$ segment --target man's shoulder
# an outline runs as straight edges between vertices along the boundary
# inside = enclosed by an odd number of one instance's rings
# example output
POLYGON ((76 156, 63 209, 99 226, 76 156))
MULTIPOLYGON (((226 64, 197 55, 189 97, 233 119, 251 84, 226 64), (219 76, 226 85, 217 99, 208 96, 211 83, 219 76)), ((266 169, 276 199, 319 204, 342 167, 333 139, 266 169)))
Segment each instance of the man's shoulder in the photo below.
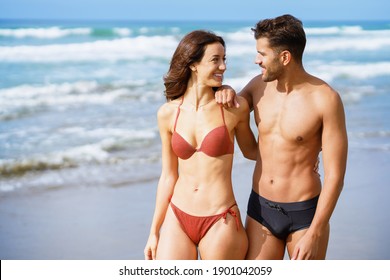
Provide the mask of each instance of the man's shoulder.
POLYGON ((316 82, 312 83, 312 85, 309 91, 311 94, 317 107, 318 108, 322 111, 332 110, 332 108, 337 108, 335 107, 343 106, 341 97, 338 91, 337 91, 331 86, 326 82, 321 79, 317 78, 316 77, 316 82))
POLYGON ((267 83, 263 81, 262 76, 262 74, 259 74, 251 79, 241 92, 240 95, 244 95, 242 96, 248 95, 252 95, 263 94, 267 83))
POLYGON ((261 86, 265 86, 266 82, 264 82, 262 78, 262 74, 260 74, 252 78, 248 84, 250 84, 254 85, 258 87, 261 86))
POLYGON ((313 76, 312 76, 308 84, 310 85, 308 89, 312 93, 313 93, 315 97, 322 98, 326 98, 335 97, 339 96, 339 93, 330 85, 325 81, 317 77, 313 76))

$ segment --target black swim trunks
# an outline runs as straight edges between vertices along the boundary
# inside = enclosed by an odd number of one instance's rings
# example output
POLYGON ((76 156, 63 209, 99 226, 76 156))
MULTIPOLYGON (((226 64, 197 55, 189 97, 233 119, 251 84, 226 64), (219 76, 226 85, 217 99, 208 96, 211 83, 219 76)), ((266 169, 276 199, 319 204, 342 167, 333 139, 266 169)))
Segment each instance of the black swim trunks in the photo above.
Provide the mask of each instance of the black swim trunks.
POLYGON ((291 233, 301 229, 307 228, 311 225, 317 206, 319 195, 313 198, 302 202, 285 203, 281 203, 268 200, 262 197, 252 190, 248 202, 247 215, 266 227, 270 230, 273 235, 280 239, 285 240, 291 233))

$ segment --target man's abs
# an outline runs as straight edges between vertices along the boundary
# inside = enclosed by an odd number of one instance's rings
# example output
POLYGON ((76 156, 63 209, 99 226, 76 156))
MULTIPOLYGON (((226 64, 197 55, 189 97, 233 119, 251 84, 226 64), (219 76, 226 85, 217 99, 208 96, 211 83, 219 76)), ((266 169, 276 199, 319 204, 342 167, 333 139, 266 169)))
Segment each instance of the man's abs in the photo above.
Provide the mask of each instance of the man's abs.
POLYGON ((319 195, 321 188, 321 181, 316 169, 316 160, 312 160, 298 164, 287 160, 283 161, 277 161, 270 159, 262 158, 262 160, 258 160, 255 167, 253 177, 253 188, 257 193, 266 198, 274 201, 285 202, 294 202, 307 200, 319 195))

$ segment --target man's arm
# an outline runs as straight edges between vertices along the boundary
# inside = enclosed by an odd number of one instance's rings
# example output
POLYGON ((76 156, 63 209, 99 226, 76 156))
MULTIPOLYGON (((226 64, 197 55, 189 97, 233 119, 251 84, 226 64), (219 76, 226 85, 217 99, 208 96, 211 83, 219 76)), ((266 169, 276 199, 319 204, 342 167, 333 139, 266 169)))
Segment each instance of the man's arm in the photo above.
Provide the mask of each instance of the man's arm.
POLYGON ((322 151, 324 170, 324 181, 317 207, 312 223, 304 237, 298 243, 293 254, 292 259, 304 259, 316 257, 316 247, 321 236, 327 229, 331 216, 334 210, 343 187, 345 174, 348 148, 348 143, 344 109, 339 94, 330 89, 328 92, 322 94, 321 103, 321 110, 323 114, 322 147, 322 151))
MULTIPOLYGON (((227 85, 222 85, 215 93, 215 99, 217 103, 222 104, 226 108, 230 108, 234 107, 239 108, 239 103, 237 99, 237 95, 235 90, 231 86, 227 85)), ((264 89, 265 84, 262 80, 260 74, 251 80, 239 93, 238 95, 244 97, 247 101, 251 112, 253 109, 253 95, 256 90, 264 89)))
POLYGON ((228 85, 223 85, 217 89, 215 93, 215 99, 218 104, 222 104, 225 108, 231 108, 233 107, 238 108, 240 107, 235 90, 230 86, 228 85))
POLYGON ((257 159, 258 148, 256 139, 250 127, 250 114, 248 105, 246 101, 243 97, 237 96, 238 101, 240 104, 239 108, 235 109, 238 113, 239 117, 239 121, 235 129, 235 133, 238 144, 245 158, 253 160, 257 159))
POLYGON ((321 230, 327 224, 331 216, 343 187, 346 167, 348 148, 348 143, 344 109, 339 95, 335 92, 328 97, 327 107, 325 103, 324 106, 322 140, 322 153, 324 169, 324 182, 317 209, 319 216, 317 220, 315 216, 314 226, 318 226, 321 230))
POLYGON ((261 92, 259 91, 264 92, 265 88, 265 82, 262 80, 261 75, 257 75, 259 76, 256 76, 251 80, 249 82, 239 93, 239 96, 241 96, 245 98, 249 106, 250 111, 253 111, 254 107, 254 102, 253 98, 256 92, 258 93, 261 92))

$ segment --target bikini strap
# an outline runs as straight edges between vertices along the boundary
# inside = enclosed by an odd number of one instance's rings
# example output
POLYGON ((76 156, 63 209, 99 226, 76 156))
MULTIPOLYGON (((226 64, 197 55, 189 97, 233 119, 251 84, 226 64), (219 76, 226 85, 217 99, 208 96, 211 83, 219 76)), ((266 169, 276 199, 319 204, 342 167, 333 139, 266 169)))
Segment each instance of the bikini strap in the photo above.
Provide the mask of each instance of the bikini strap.
POLYGON ((220 105, 221 112, 224 125, 226 126, 225 120, 224 113, 223 105, 220 105))
POLYGON ((240 225, 239 220, 237 214, 234 210, 230 209, 238 205, 235 203, 225 211, 222 215, 223 215, 223 218, 226 222, 227 215, 228 213, 234 217, 235 218, 237 230, 239 230, 240 225))
POLYGON ((178 107, 175 121, 174 126, 174 132, 176 132, 176 128, 177 122, 180 112, 180 108, 183 103, 184 99, 184 95, 183 95, 180 103, 178 107))

